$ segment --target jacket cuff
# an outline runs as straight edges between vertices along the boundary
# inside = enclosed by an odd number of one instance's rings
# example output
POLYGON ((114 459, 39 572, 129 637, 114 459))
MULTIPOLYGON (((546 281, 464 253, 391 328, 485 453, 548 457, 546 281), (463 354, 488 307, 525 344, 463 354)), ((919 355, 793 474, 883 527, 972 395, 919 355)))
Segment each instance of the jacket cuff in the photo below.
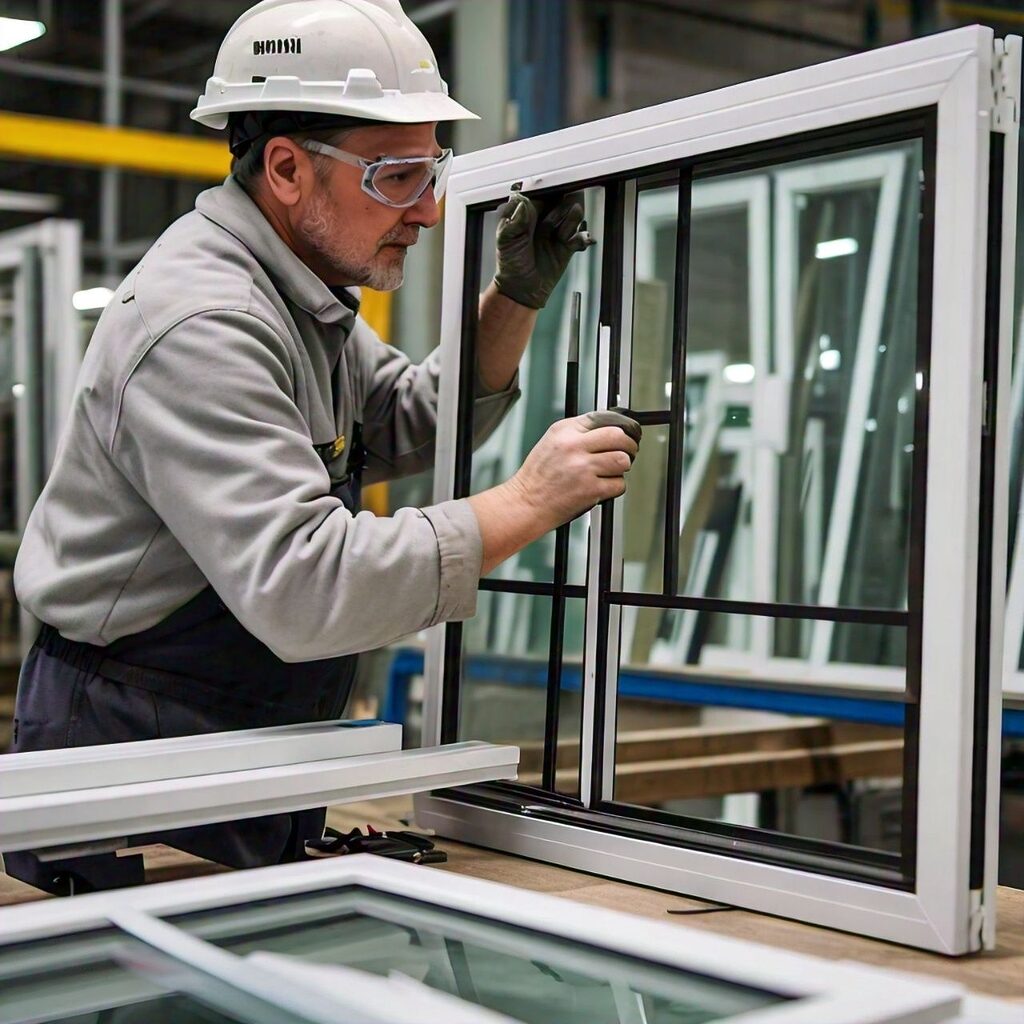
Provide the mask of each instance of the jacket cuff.
POLYGON ((475 616, 482 559, 482 540, 476 516, 467 500, 461 498, 419 510, 433 528, 437 541, 440 566, 437 605, 429 625, 450 621, 461 621, 475 616))

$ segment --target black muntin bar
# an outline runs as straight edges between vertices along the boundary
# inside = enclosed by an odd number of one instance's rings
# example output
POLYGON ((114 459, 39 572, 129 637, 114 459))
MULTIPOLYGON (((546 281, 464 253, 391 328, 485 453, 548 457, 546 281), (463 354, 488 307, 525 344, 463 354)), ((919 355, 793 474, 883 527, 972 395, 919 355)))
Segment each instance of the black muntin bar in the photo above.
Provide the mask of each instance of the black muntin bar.
POLYGON ((981 442, 981 456, 976 631, 975 675, 969 888, 982 889, 985 879, 985 840, 987 779, 991 693, 991 604, 993 581, 993 546, 992 523, 995 508, 996 416, 998 388, 1000 305, 1002 281, 1003 206, 1005 135, 992 133, 990 144, 987 267, 984 346, 985 414, 981 442))
MULTIPOLYGON (((571 523, 565 523, 556 530, 553 575, 554 593, 552 599, 542 775, 542 789, 554 791, 556 770, 566 602, 565 589, 567 584, 569 544, 571 523)), ((579 361, 582 295, 575 291, 572 296, 571 324, 567 362, 564 404, 564 418, 570 418, 578 415, 579 361)))
MULTIPOLYGON (((617 404, 620 391, 621 331, 623 291, 625 184, 622 180, 608 183, 606 194, 600 323, 610 329, 607 390, 611 405, 617 404)), ((608 671, 608 656, 610 603, 599 595, 597 612, 595 661, 594 726, 590 801, 595 802, 601 799, 603 773, 606 768, 603 762, 603 740, 608 710, 605 681, 608 671)), ((600 595, 610 590, 614 533, 614 501, 602 502, 601 530, 599 539, 598 584, 600 595)))
POLYGON ((679 589, 680 502, 685 431, 685 381, 688 303, 692 170, 685 170, 680 173, 678 201, 672 347, 671 397, 669 431, 669 444, 666 489, 663 589, 664 595, 676 595, 679 589))
POLYGON ((831 621, 850 624, 908 627, 910 619, 907 611, 838 606, 833 607, 793 604, 778 604, 683 596, 610 591, 601 596, 610 603, 630 607, 660 608, 670 610, 690 610, 791 619, 831 621))
MULTIPOLYGON (((478 589, 482 591, 529 595, 543 597, 554 597, 556 590, 554 583, 496 578, 484 578, 480 580, 478 589)), ((587 598, 587 588, 583 585, 577 585, 567 584, 561 589, 567 598, 587 598)))
POLYGON ((462 305, 462 329, 460 343, 459 379, 454 490, 455 498, 464 497, 469 494, 471 482, 474 420, 474 381, 476 365, 476 347, 479 323, 479 302, 483 240, 483 212, 471 210, 467 216, 466 239, 466 269, 462 305))
POLYGON ((670 410, 654 411, 646 411, 626 410, 627 414, 643 426, 660 426, 669 425, 672 420, 672 414, 670 410))
POLYGON ((920 741, 919 733, 923 636, 923 611, 927 477, 934 258, 937 139, 937 115, 934 109, 924 117, 921 131, 922 173, 918 249, 916 371, 923 385, 916 392, 914 408, 914 451, 911 470, 908 576, 908 621, 906 668, 907 711, 904 724, 903 789, 901 832, 901 859, 904 876, 913 879, 916 873, 917 849, 918 780, 920 741))

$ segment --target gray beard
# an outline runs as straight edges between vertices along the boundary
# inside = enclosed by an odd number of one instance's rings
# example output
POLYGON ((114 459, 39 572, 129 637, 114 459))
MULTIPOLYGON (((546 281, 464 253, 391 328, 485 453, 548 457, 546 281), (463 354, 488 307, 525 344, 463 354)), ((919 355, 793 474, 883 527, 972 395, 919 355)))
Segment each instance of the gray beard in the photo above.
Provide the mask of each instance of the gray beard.
MULTIPOLYGON (((303 241, 335 271, 355 284, 379 291, 391 291, 400 287, 404 279, 404 259, 397 259, 392 263, 381 266, 360 262, 346 241, 344 231, 339 228, 337 213, 324 192, 319 189, 311 201, 309 210, 298 227, 303 241)), ((409 231, 400 224, 381 240, 382 245, 406 237, 409 231)))

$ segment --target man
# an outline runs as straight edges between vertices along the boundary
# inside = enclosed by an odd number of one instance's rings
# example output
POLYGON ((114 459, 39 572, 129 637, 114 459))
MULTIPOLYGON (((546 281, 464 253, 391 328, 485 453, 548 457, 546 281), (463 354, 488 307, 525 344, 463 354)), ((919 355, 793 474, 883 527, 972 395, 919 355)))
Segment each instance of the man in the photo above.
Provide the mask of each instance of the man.
MULTIPOLYGON (((70 420, 49 480, 26 529, 15 575, 18 598, 45 625, 22 670, 16 708, 15 751, 118 742, 339 717, 344 708, 357 654, 439 622, 471 617, 479 578, 517 550, 601 500, 619 495, 637 443, 616 425, 591 429, 584 418, 554 425, 513 478, 488 493, 384 518, 359 513, 360 484, 420 470, 432 462, 438 380, 437 352, 417 366, 381 341, 358 316, 358 285, 388 290, 400 285, 407 249, 439 219, 437 203, 450 156, 436 146, 436 122, 475 116, 449 98, 428 45, 394 0, 263 0, 232 26, 193 118, 228 130, 235 172, 167 230, 122 284, 99 321, 83 364, 70 420)), ((569 197, 543 220, 531 200, 519 195, 503 212, 498 237, 498 273, 480 301, 476 425, 483 438, 516 398, 516 369, 540 308, 584 239, 581 208, 569 197)), ((229 865, 244 867, 302 858, 305 841, 322 834, 322 810, 160 834, 160 840, 229 865)), ((7 856, 7 872, 55 893, 141 882, 141 858, 98 855, 42 865, 28 853, 7 856)))

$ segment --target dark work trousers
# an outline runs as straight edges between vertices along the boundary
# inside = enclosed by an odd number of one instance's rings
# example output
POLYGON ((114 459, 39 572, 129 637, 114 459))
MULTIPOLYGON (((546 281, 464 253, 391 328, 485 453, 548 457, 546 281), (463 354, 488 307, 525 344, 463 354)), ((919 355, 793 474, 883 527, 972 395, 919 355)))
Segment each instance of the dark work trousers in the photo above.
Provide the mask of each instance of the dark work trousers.
MULTIPOLYGON (((102 647, 69 641, 46 625, 22 667, 16 700, 13 751, 30 751, 173 737, 332 719, 342 715, 354 676, 355 656, 287 664, 242 626, 209 587, 156 626, 102 647)), ((133 846, 159 842, 231 867, 248 868, 303 859, 305 841, 322 836, 326 810, 322 808, 130 837, 133 846)), ((27 851, 4 855, 6 873, 55 895, 122 887, 144 882, 141 856, 107 853, 43 862, 27 851)), ((359 489, 357 476, 335 491, 350 509, 358 508, 359 489)))

